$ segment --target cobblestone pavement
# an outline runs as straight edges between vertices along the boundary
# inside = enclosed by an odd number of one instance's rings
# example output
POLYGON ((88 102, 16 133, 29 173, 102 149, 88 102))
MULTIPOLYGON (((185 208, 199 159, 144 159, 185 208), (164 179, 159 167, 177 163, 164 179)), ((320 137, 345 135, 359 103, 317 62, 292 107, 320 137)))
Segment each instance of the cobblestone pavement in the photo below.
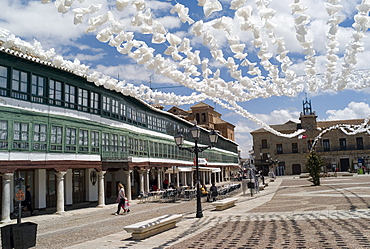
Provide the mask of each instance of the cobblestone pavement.
POLYGON ((195 201, 183 201, 175 203, 155 203, 138 204, 134 202, 132 206, 132 212, 127 215, 113 216, 116 205, 108 205, 104 208, 93 208, 69 211, 62 215, 42 215, 26 218, 21 221, 35 221, 38 225, 37 248, 67 248, 71 249, 98 248, 131 248, 135 249, 162 248, 326 248, 370 248, 370 175, 361 176, 330 178, 322 179, 321 186, 311 186, 307 179, 295 179, 291 177, 280 178, 273 182, 264 190, 252 197, 239 193, 237 205, 224 211, 213 211, 213 207, 208 203, 202 203, 204 217, 200 219, 195 218, 195 201), (175 228, 140 241, 135 241, 122 229, 126 225, 171 213, 183 213, 184 217, 175 228))
MULTIPOLYGON (((310 186, 304 179, 284 179, 274 196, 271 200, 262 205, 237 215, 225 215, 213 226, 205 231, 182 242, 173 245, 168 248, 329 248, 370 248, 370 176, 357 176, 349 178, 327 178, 322 180, 321 186, 310 186)), ((238 206, 243 205, 238 202, 238 206)))

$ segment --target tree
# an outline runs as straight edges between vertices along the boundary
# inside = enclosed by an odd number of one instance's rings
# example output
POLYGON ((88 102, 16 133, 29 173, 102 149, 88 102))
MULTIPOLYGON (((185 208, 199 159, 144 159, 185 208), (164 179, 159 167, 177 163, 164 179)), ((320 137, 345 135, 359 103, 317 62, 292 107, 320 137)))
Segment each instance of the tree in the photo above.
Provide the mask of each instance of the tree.
POLYGON ((313 182, 314 186, 319 186, 320 184, 320 174, 322 170, 322 168, 325 164, 324 165, 324 160, 318 155, 317 155, 315 151, 311 151, 307 157, 306 156, 307 160, 306 167, 312 180, 311 181, 313 182))

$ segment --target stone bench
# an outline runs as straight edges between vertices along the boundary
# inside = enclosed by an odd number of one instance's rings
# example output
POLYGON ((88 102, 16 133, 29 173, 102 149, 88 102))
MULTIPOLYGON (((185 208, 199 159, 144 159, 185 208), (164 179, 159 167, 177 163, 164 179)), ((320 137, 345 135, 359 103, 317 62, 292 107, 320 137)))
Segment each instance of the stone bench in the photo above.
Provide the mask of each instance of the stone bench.
POLYGON ((337 174, 337 176, 353 176, 354 174, 353 173, 345 172, 336 172, 337 174))
POLYGON ((309 173, 301 173, 299 176, 299 178, 309 178, 309 173))
POLYGON ((133 224, 124 227, 124 229, 127 232, 132 234, 132 238, 135 240, 140 240, 151 236, 162 232, 170 229, 176 227, 176 222, 177 222, 181 219, 183 215, 181 214, 176 214, 172 215, 166 215, 151 219, 133 224))
POLYGON ((211 204, 216 208, 216 211, 221 211, 225 209, 229 208, 233 206, 235 206, 235 204, 238 199, 239 198, 227 198, 225 199, 216 201, 211 204))

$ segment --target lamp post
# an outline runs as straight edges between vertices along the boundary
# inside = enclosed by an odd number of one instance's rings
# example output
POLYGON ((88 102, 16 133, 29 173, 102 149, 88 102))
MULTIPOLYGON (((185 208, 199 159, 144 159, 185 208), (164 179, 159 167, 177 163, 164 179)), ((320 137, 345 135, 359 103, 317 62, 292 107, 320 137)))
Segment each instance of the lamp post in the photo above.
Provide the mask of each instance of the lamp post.
POLYGON ((211 146, 199 147, 198 144, 198 140, 200 136, 200 131, 199 127, 195 125, 195 126, 191 128, 191 133, 194 140, 195 146, 193 147, 182 147, 184 143, 184 136, 180 133, 174 136, 175 142, 179 149, 184 150, 186 150, 192 153, 195 153, 196 169, 196 174, 197 196, 197 205, 196 218, 202 218, 203 216, 201 204, 200 182, 199 177, 199 169, 198 154, 209 148, 210 148, 215 144, 217 143, 218 138, 218 134, 213 130, 209 133, 210 143, 211 141, 211 146))

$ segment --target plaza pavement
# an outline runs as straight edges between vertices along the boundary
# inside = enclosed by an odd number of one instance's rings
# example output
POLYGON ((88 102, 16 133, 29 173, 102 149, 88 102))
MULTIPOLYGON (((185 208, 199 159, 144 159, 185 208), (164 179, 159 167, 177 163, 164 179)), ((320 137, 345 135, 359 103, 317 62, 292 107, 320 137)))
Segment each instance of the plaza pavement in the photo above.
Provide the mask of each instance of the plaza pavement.
POLYGON ((353 177, 323 178, 319 187, 311 186, 307 179, 292 179, 292 177, 278 178, 275 182, 270 182, 268 187, 253 198, 249 196, 238 195, 239 201, 235 207, 222 211, 207 210, 203 212, 204 217, 200 219, 194 218, 194 214, 188 214, 178 224, 176 228, 140 241, 134 241, 130 239, 130 235, 123 231, 108 236, 103 238, 78 245, 69 248, 190 248, 370 248, 370 176, 358 176, 353 177))
MULTIPOLYGON (((370 248, 370 175, 356 175, 352 177, 331 177, 322 179, 321 186, 311 186, 308 180, 290 176, 278 178, 265 189, 253 197, 239 193, 236 206, 223 211, 214 211, 208 203, 203 204, 203 218, 195 219, 195 202, 182 202, 175 204, 139 204, 133 200, 133 210, 129 215, 124 215, 107 217, 107 212, 114 209, 115 205, 107 205, 108 210, 88 209, 75 210, 66 212, 65 217, 72 216, 73 220, 85 220, 84 215, 95 212, 94 216, 100 219, 91 223, 99 226, 85 233, 100 233, 105 221, 118 223, 111 223, 118 231, 108 233, 104 236, 94 236, 81 242, 69 242, 67 247, 61 246, 63 240, 53 246, 51 242, 43 243, 49 233, 52 240, 57 233, 45 231, 46 222, 52 222, 51 218, 59 222, 62 219, 42 215, 25 218, 24 221, 33 221, 45 227, 41 229, 36 248, 68 248, 72 249, 97 248, 131 248, 135 249, 146 248, 283 248, 370 248), (144 215, 159 216, 164 212, 179 212, 184 214, 183 219, 177 223, 177 227, 164 232, 139 241, 132 240, 130 235, 123 230, 123 223, 133 223, 134 218, 147 219, 144 215), (97 215, 103 212, 102 216, 97 215)), ((67 234, 63 239, 67 241, 68 231, 71 225, 66 223, 59 231, 60 236, 67 234)), ((79 225, 83 229, 93 225, 86 226, 79 225)), ((76 234, 75 230, 69 234, 76 234)))
MULTIPOLYGON (((156 235, 150 237, 140 241, 135 241, 131 239, 131 235, 125 232, 124 230, 108 236, 66 248, 73 249, 104 248, 129 248, 138 249, 161 248, 167 248, 184 241, 186 243, 176 248, 189 248, 187 242, 194 236, 200 234, 204 234, 204 232, 222 222, 226 222, 234 220, 242 213, 257 207, 270 200, 278 188, 283 179, 281 178, 269 184, 268 188, 255 195, 251 199, 249 192, 244 197, 242 193, 236 195, 238 198, 238 202, 236 206, 223 211, 213 211, 213 209, 203 210, 203 218, 195 218, 195 212, 185 214, 181 221, 177 223, 177 227, 156 235)), ((217 242, 214 240, 210 240, 212 244, 217 242)), ((210 248, 209 246, 202 248, 210 248)))

